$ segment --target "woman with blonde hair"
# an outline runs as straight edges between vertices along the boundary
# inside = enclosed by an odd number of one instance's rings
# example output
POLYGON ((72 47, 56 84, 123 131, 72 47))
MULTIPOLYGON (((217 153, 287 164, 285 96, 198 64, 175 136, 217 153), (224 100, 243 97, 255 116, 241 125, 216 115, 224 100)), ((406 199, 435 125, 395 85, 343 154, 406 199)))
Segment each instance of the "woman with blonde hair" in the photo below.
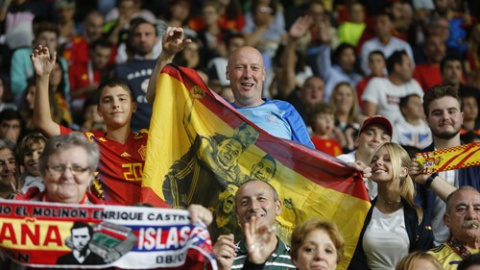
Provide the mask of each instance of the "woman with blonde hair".
POLYGON ((335 108, 334 120, 337 133, 341 132, 341 136, 337 134, 339 141, 344 149, 344 152, 348 152, 354 150, 354 138, 356 133, 360 127, 360 124, 367 118, 359 113, 359 106, 356 91, 349 82, 341 82, 336 84, 332 93, 329 103, 331 105, 335 108))
POLYGON ((433 235, 431 229, 431 220, 423 219, 423 212, 414 202, 414 188, 413 181, 409 175, 410 158, 407 152, 400 146, 394 143, 384 143, 378 147, 371 159, 372 174, 371 179, 378 184, 378 195, 372 202, 372 206, 367 216, 352 260, 348 269, 393 269, 400 260, 410 252, 430 249, 433 245, 433 235))
POLYGON ((442 266, 434 256, 425 252, 421 251, 416 251, 418 252, 413 252, 401 259, 395 268, 395 270, 414 270, 418 269, 427 270, 445 270, 442 266))

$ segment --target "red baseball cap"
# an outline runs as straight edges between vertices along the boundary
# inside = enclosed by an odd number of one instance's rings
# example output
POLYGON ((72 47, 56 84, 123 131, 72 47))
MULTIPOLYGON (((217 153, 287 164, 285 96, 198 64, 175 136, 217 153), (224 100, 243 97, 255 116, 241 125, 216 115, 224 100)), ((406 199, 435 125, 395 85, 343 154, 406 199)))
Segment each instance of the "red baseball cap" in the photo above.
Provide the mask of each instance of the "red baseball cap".
POLYGON ((373 124, 381 125, 381 126, 385 127, 386 130, 388 134, 392 137, 393 132, 393 128, 391 123, 388 119, 383 116, 379 115, 375 115, 366 119, 363 123, 360 129, 359 133, 362 133, 366 127, 367 127, 373 124))

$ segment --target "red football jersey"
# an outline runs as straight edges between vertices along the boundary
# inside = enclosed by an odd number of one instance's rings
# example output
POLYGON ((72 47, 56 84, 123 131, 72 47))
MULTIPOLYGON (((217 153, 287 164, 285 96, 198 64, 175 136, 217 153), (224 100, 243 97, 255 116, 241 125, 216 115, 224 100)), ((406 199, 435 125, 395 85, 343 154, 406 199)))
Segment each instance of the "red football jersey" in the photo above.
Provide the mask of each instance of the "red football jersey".
MULTIPOLYGON (((145 162, 146 148, 148 134, 148 130, 142 130, 138 133, 131 133, 125 145, 107 138, 103 132, 90 132, 84 133, 89 140, 96 142, 99 147, 100 153, 100 159, 97 171, 90 191, 108 204, 127 205, 132 205, 140 201, 143 167, 145 162)), ((72 130, 61 126, 61 134, 66 134, 72 132, 72 130)))

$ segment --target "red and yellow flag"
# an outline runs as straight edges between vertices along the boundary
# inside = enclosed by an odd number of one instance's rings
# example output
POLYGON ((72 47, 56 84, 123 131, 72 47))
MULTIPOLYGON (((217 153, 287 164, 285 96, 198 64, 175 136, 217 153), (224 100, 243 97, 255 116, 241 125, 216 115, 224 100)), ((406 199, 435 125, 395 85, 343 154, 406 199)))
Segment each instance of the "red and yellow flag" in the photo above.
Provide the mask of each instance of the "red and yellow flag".
POLYGON ((251 178, 267 181, 275 187, 283 203, 282 215, 276 219, 280 229, 276 232, 287 244, 295 225, 313 217, 336 222, 346 240, 345 258, 338 268, 345 270, 352 256, 367 213, 370 205, 367 193, 360 175, 341 161, 291 141, 273 137, 250 122, 227 102, 208 88, 193 70, 169 65, 162 70, 158 82, 151 123, 143 178, 142 201, 159 204, 164 201, 176 208, 186 207, 193 203, 201 204, 213 211, 214 217, 210 230, 214 240, 219 234, 234 233, 236 237, 240 237, 241 233, 234 215, 234 195, 240 184, 251 178))

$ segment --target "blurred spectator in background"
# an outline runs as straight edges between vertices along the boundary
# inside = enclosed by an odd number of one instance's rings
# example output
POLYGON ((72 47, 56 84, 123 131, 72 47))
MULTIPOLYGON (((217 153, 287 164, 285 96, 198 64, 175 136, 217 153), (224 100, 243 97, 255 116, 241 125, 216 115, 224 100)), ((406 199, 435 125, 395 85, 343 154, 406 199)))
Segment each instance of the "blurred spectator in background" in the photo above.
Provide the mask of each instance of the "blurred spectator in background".
POLYGON ((104 18, 102 14, 97 10, 91 10, 86 16, 83 22, 83 27, 84 27, 82 35, 77 35, 63 44, 62 49, 62 55, 65 60, 67 60, 69 67, 76 64, 85 64, 90 60, 89 45, 93 42, 99 39, 103 36, 102 28, 104 23, 104 18))
POLYGON ((69 70, 69 78, 71 89, 70 93, 71 105, 71 109, 74 119, 77 124, 81 124, 79 120, 81 117, 81 112, 85 101, 88 95, 93 94, 97 87, 106 79, 109 69, 109 60, 113 49, 113 45, 109 40, 102 38, 94 41, 90 44, 89 55, 90 60, 85 63, 77 63, 71 66, 69 70))
POLYGON ((365 106, 364 113, 368 116, 379 114, 385 116, 393 123, 399 118, 402 117, 399 106, 400 97, 401 98, 410 94, 416 94, 423 98, 423 91, 421 87, 415 79, 412 79, 413 69, 411 59, 405 51, 395 51, 387 60, 388 77, 384 78, 374 78, 370 80, 362 96, 365 106))
POLYGON ((0 199, 6 199, 11 198, 14 194, 18 192, 19 188, 18 184, 19 170, 15 155, 14 148, 15 150, 15 144, 9 141, 4 140, 0 138, 0 199))
POLYGON ((392 141, 403 146, 409 146, 417 148, 419 151, 429 146, 432 142, 432 135, 430 129, 425 120, 425 116, 423 110, 421 97, 416 94, 411 94, 401 98, 399 105, 402 117, 397 119, 397 120, 394 124, 395 130, 392 141))
POLYGON ((410 45, 406 42, 396 37, 392 36, 392 31, 394 27, 393 22, 391 15, 386 13, 383 13, 376 16, 375 29, 375 37, 371 39, 366 41, 361 47, 360 60, 361 58, 361 67, 365 75, 371 74, 371 71, 368 67, 368 57, 370 53, 375 50, 379 50, 383 52, 384 56, 387 58, 391 56, 394 51, 400 50, 404 50, 407 54, 410 59, 411 64, 414 65, 413 54, 410 45))
POLYGON ((426 40, 423 46, 423 50, 426 57, 426 62, 416 65, 415 70, 413 76, 418 82, 422 88, 425 92, 435 85, 443 82, 440 69, 440 64, 443 59, 446 55, 446 45, 441 36, 437 35, 429 35, 426 40))
POLYGON ((160 34, 164 33, 168 26, 175 27, 180 27, 184 29, 185 36, 189 38, 195 38, 197 35, 196 31, 192 30, 187 23, 189 22, 192 5, 190 0, 169 0, 168 3, 167 8, 163 10, 163 13, 160 13, 158 17, 157 24, 160 32, 160 34))
POLYGON ((354 1, 347 4, 349 17, 349 21, 342 22, 338 27, 338 38, 340 43, 347 43, 353 46, 356 46, 364 31, 366 27, 365 18, 365 13, 364 6, 359 2, 354 1))
POLYGON ((0 112, 4 110, 5 109, 16 109, 16 106, 14 102, 14 97, 10 89, 10 85, 9 84, 5 79, 4 77, 0 77, 0 112))
POLYGON ((354 139, 362 122, 367 118, 364 115, 360 114, 356 91, 348 82, 340 82, 335 87, 329 102, 335 109, 335 113, 334 117, 336 129, 341 133, 336 135, 337 140, 341 143, 344 152, 350 152, 354 150, 354 139))
POLYGON ((334 107, 328 104, 322 102, 318 104, 310 111, 309 116, 309 120, 308 124, 312 127, 313 133, 311 139, 316 149, 334 157, 342 154, 342 147, 338 141, 338 137, 335 133, 334 112, 334 107))
POLYGON ((20 176, 19 181, 19 186, 23 194, 31 187, 34 186, 38 188, 41 193, 45 188, 40 173, 39 162, 39 158, 44 149, 47 139, 41 133, 37 132, 32 132, 24 137, 18 145, 16 150, 19 166, 22 166, 24 170, 20 176))
POLYGON ((362 96, 368 83, 372 78, 377 77, 385 77, 386 64, 386 60, 384 55, 382 51, 376 50, 369 53, 368 59, 368 67, 371 72, 369 76, 364 76, 361 81, 357 85, 357 96, 359 105, 362 110, 365 109, 363 101, 362 96))
MULTIPOLYGON (((27 48, 21 48, 16 50, 13 55, 12 58, 10 74, 11 78, 11 89, 15 96, 16 103, 19 104, 23 94, 26 89, 28 79, 33 78, 33 66, 29 58, 33 50, 30 46, 27 48)), ((59 28, 55 25, 47 22, 43 22, 37 27, 35 34, 35 38, 33 42, 33 46, 42 45, 48 47, 51 52, 56 52, 58 48, 59 28)), ((64 71, 64 80, 66 81, 63 95, 68 98, 69 94, 68 71, 67 63, 64 58, 58 57, 64 71)))
POLYGON ((23 123, 22 118, 20 114, 17 110, 11 109, 6 109, 0 112, 0 140, 4 140, 9 141, 15 144, 19 141, 23 131, 23 123))
POLYGON ((76 5, 74 0, 56 0, 54 5, 58 20, 57 24, 60 30, 59 41, 59 45, 61 46, 65 43, 70 41, 77 35, 78 31, 78 26, 75 24, 74 17, 76 10, 76 5))

